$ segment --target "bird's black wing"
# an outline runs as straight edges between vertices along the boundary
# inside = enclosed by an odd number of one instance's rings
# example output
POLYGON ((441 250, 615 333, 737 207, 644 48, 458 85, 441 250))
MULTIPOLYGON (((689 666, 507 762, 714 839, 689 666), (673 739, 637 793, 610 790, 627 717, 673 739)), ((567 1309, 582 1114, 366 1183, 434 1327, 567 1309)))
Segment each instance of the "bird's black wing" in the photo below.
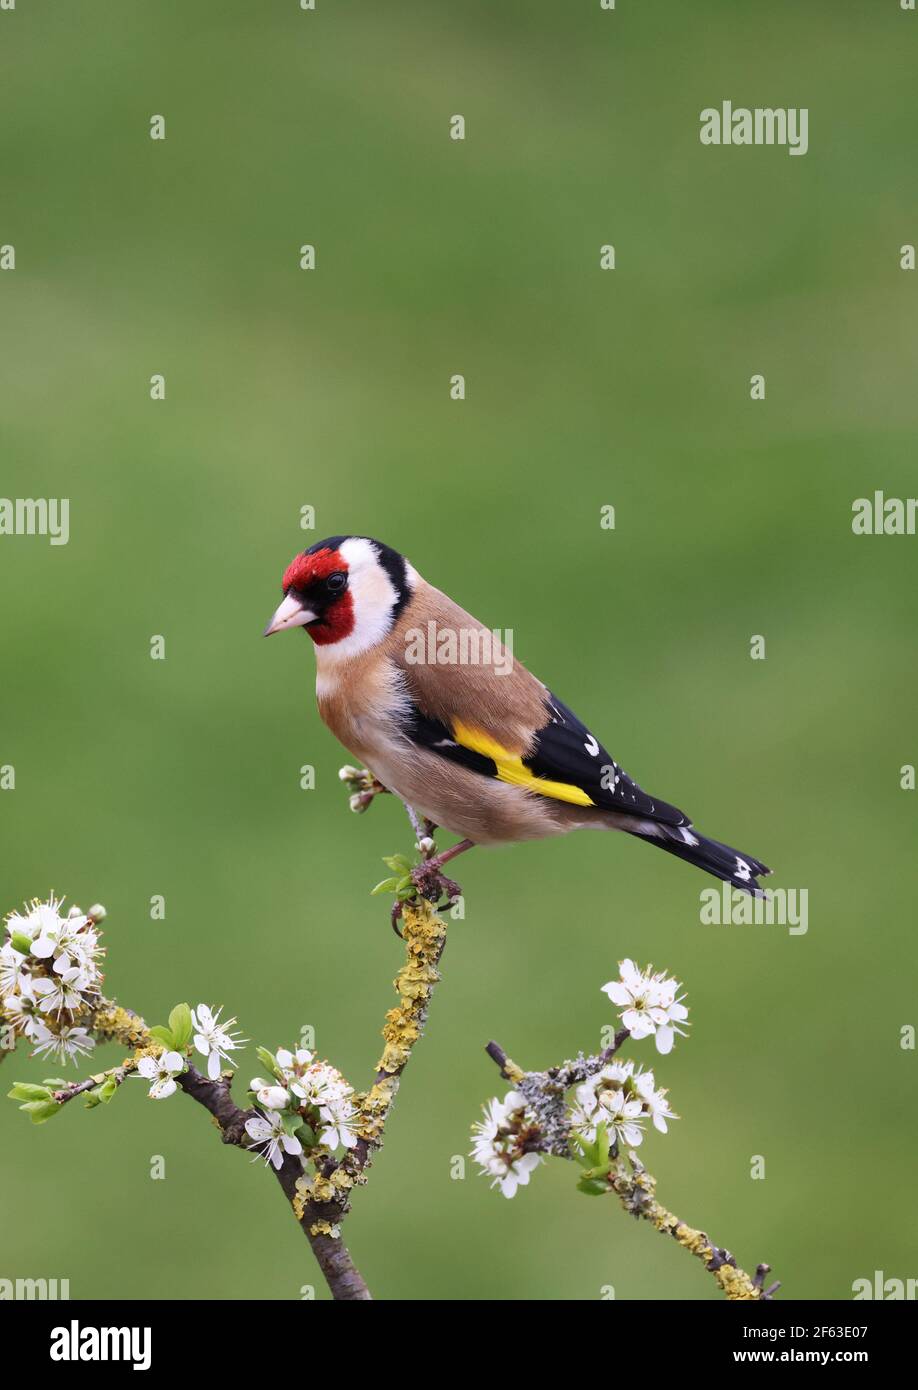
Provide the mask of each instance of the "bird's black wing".
POLYGON ((480 774, 513 784, 546 798, 604 810, 613 810, 673 826, 689 825, 689 819, 679 809, 644 792, 613 759, 573 712, 552 694, 546 690, 546 722, 536 731, 530 750, 521 756, 502 747, 495 739, 458 720, 448 726, 413 704, 405 713, 402 731, 413 743, 480 774))
POLYGON ((538 776, 578 786, 598 808, 614 810, 676 826, 691 824, 688 817, 679 809, 646 793, 611 756, 590 731, 564 703, 548 691, 547 701, 549 721, 538 731, 532 751, 523 761, 538 776))

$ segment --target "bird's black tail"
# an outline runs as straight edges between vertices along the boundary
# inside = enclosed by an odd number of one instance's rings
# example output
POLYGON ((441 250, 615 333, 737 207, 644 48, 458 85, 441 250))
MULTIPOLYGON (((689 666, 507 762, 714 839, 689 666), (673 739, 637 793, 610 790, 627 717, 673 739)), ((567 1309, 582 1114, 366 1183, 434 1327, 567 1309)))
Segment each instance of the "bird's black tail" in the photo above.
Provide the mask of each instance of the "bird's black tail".
POLYGON ((764 896, 764 891, 757 881, 758 877, 770 875, 771 869, 752 856, 701 835, 692 826, 660 826, 660 834, 647 834, 635 830, 627 832, 662 849, 749 894, 759 897, 764 896))

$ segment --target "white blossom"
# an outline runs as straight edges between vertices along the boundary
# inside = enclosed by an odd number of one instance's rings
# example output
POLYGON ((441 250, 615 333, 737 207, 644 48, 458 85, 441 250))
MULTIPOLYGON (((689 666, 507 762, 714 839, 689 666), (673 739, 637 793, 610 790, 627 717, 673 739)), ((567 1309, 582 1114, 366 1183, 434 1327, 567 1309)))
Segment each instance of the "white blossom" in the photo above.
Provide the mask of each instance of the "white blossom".
POLYGON ((85 1027, 64 1025, 56 1032, 52 1032, 42 1021, 36 1021, 31 1037, 34 1044, 34 1054, 44 1057, 55 1057, 62 1061, 74 1060, 83 1055, 88 1055, 95 1046, 95 1041, 89 1034, 85 1027))
POLYGON ((605 1124, 611 1141, 637 1147, 643 1140, 643 1125, 649 1118, 659 1132, 668 1132, 667 1120, 678 1118, 670 1108, 666 1090, 657 1088, 653 1071, 637 1071, 632 1060, 613 1060, 576 1088, 570 1112, 570 1127, 589 1141, 595 1140, 599 1124, 605 1124))
POLYGON ((230 1030, 237 1021, 235 1016, 221 1022, 222 1006, 214 1012, 207 1004, 199 1004, 196 1010, 191 1010, 192 1023, 195 1030, 193 1042, 197 1051, 207 1059, 207 1072, 210 1080, 216 1080, 220 1074, 222 1060, 234 1066, 228 1054, 244 1045, 244 1041, 238 1034, 233 1034, 230 1030))
POLYGON ((248 1147, 257 1150, 265 1159, 266 1164, 271 1164, 277 1171, 281 1168, 285 1153, 299 1155, 303 1153, 301 1141, 285 1131, 283 1117, 280 1113, 269 1110, 265 1113, 260 1112, 246 1121, 245 1128, 248 1135, 256 1142, 248 1147))
POLYGON ((319 1114, 323 1127, 319 1135, 319 1142, 332 1149, 339 1147, 352 1148, 357 1144, 357 1136, 349 1126, 356 1112, 349 1098, 339 1097, 320 1107, 319 1114))
POLYGON ((42 1013, 50 1013, 59 1017, 65 1010, 72 1013, 76 1011, 82 1003, 81 989, 84 978, 82 972, 76 967, 71 967, 58 974, 34 979, 32 985, 35 996, 39 999, 39 1008, 42 1013))
POLYGON ((151 1056, 144 1056, 137 1062, 137 1074, 142 1078, 152 1082, 149 1092, 149 1097, 155 1099, 163 1099, 173 1094, 177 1088, 175 1077, 185 1070, 185 1059, 176 1051, 167 1051, 155 1058, 151 1056))
POLYGON ((676 1034, 687 1036, 679 1024, 688 1018, 688 1010, 681 1002, 682 996, 676 996, 681 985, 673 978, 667 977, 664 972, 654 973, 649 965, 643 972, 629 958, 620 962, 620 979, 606 984, 601 988, 614 1004, 620 1008, 622 1023, 636 1041, 654 1035, 657 1050, 662 1054, 670 1053, 676 1034))
POLYGON ((656 1089, 653 1071, 640 1071, 634 1075, 634 1086, 644 1105, 647 1114, 657 1130, 664 1133, 668 1132, 667 1120, 678 1118, 669 1106, 667 1089, 656 1089))
POLYGON ((316 1106, 326 1105, 343 1100, 352 1093, 352 1089, 338 1070, 326 1062, 314 1062, 303 1070, 296 1073, 296 1078, 290 1082, 290 1091, 305 1104, 316 1106))
POLYGON ((3 1006, 6 1018, 16 1031, 26 1038, 31 1038, 39 1020, 38 1013, 39 1008, 31 978, 28 974, 22 973, 16 977, 15 986, 3 991, 3 1006))
POLYGON ((8 940, 0 949, 0 996, 4 999, 18 989, 23 972, 23 968, 28 958, 14 947, 8 940))
POLYGON ((485 1119, 473 1125, 473 1147, 470 1154, 486 1175, 492 1177, 492 1186, 498 1186, 505 1197, 512 1198, 520 1186, 528 1185, 531 1173, 542 1163, 542 1154, 526 1149, 527 1140, 532 1139, 535 1128, 534 1118, 527 1109, 524 1097, 518 1092, 509 1092, 502 1102, 494 1097, 484 1109, 485 1119))
POLYGON ((40 1055, 58 1055, 63 1061, 89 1051, 94 1044, 85 1027, 76 1025, 98 999, 102 977, 98 963, 104 953, 94 923, 76 907, 64 913, 61 900, 52 895, 45 901, 36 900, 6 917, 6 938, 0 946, 0 1006, 16 1033, 33 1041, 40 1055))
POLYGON ((598 1125, 605 1123, 611 1140, 633 1147, 639 1146, 643 1139, 642 1122, 644 1107, 641 1098, 633 1094, 632 1080, 633 1062, 612 1062, 575 1089, 576 1103, 571 1112, 571 1126, 589 1140, 595 1139, 598 1125))

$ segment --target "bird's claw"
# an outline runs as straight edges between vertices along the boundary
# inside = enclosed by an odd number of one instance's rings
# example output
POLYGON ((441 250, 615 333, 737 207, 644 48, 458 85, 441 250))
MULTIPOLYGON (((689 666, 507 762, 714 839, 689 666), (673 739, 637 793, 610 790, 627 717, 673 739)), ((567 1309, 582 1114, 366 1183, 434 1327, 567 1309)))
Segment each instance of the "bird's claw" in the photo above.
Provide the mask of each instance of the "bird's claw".
POLYGON ((436 904, 445 893, 449 903, 455 902, 461 895, 461 888, 455 881, 445 876, 441 871, 440 865, 436 859, 431 859, 414 868, 411 873, 411 878, 420 896, 436 904))

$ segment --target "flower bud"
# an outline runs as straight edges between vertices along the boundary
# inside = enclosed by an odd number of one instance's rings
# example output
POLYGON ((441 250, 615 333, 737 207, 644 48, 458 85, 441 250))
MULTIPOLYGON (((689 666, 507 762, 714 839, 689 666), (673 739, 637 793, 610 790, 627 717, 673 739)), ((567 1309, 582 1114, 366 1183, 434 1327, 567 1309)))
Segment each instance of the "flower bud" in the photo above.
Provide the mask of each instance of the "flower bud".
POLYGON ((281 1111, 286 1107, 289 1099, 287 1090, 277 1085, 268 1085, 259 1089, 256 1094, 257 1101, 268 1110, 281 1111))

